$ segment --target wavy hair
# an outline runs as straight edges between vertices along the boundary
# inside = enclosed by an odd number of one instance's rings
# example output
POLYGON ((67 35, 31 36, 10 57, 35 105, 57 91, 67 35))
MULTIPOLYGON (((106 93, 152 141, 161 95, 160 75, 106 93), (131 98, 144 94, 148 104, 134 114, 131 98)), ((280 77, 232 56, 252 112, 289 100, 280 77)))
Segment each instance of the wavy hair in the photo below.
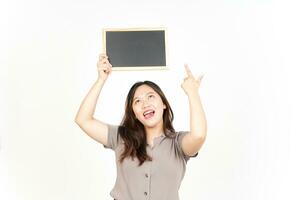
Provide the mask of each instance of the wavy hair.
POLYGON ((143 124, 136 118, 132 107, 134 95, 138 87, 142 85, 146 85, 152 88, 161 98, 163 103, 165 104, 166 108, 163 113, 163 130, 166 137, 171 138, 175 138, 175 131, 172 123, 174 118, 172 110, 164 94, 158 85, 153 82, 149 81, 141 81, 135 83, 130 89, 127 96, 125 104, 125 113, 122 120, 121 124, 119 127, 118 131, 120 135, 124 142, 124 149, 120 157, 121 164, 126 157, 131 157, 133 161, 135 157, 139 160, 139 166, 143 164, 146 161, 152 161, 152 158, 148 155, 146 150, 147 144, 147 139, 145 130, 143 124))

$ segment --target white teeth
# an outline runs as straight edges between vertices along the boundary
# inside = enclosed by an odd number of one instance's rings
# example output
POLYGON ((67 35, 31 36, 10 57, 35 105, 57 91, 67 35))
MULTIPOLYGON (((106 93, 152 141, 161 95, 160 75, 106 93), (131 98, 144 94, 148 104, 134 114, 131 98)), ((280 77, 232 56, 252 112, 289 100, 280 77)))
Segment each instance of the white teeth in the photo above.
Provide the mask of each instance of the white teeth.
POLYGON ((154 112, 155 111, 151 110, 150 111, 146 111, 146 112, 142 114, 145 116, 147 114, 154 112))

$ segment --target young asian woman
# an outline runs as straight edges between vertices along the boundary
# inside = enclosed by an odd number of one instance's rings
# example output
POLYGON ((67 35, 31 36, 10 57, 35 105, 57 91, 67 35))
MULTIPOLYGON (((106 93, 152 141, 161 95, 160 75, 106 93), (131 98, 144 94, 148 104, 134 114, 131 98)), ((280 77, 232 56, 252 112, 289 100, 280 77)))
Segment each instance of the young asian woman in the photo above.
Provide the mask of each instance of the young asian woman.
POLYGON ((202 105, 199 93, 199 89, 203 75, 196 79, 187 65, 185 65, 186 75, 181 86, 188 98, 190 114, 190 131, 175 131, 172 123, 174 114, 166 97, 160 87, 155 83, 151 81, 140 81, 135 83, 129 90, 125 103, 125 110, 122 122, 118 125, 113 125, 94 118, 94 114, 99 95, 107 79, 112 72, 112 66, 107 55, 101 54, 97 64, 98 74, 98 78, 82 102, 76 116, 75 121, 84 132, 92 138, 100 143, 106 148, 112 149, 115 153, 116 158, 117 178, 114 186, 110 193, 111 197, 117 200, 138 200, 142 199, 157 200, 179 200, 178 190, 185 173, 187 161, 192 157, 196 157, 206 138, 207 128, 206 118, 202 105))

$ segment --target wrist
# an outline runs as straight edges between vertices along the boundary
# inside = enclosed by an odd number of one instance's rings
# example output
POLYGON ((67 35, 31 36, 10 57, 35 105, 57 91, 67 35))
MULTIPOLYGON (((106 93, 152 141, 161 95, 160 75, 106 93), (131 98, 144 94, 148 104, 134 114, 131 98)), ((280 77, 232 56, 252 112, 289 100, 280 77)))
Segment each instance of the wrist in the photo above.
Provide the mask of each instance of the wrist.
POLYGON ((199 93, 197 92, 189 92, 191 93, 187 93, 188 98, 191 100, 195 99, 199 99, 200 97, 199 93))
POLYGON ((188 90, 190 91, 186 91, 187 96, 190 97, 198 97, 199 95, 199 94, 198 90, 188 90))
POLYGON ((106 80, 102 79, 103 78, 98 78, 96 82, 98 84, 104 84, 106 80))

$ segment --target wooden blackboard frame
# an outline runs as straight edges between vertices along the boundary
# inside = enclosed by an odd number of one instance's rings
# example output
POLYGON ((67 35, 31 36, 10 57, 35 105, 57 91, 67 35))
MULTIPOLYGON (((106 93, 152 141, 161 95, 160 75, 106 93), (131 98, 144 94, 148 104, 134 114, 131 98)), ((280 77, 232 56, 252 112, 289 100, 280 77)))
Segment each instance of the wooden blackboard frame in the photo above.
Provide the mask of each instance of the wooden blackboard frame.
MULTIPOLYGON (((152 65, 151 63, 147 63, 147 65, 134 65, 130 66, 124 65, 120 66, 112 64, 113 65, 112 70, 164 70, 169 69, 168 66, 168 58, 167 37, 167 29, 165 27, 161 27, 157 28, 106 28, 102 29, 103 43, 103 52, 107 54, 110 58, 109 52, 107 51, 114 51, 108 46, 110 41, 106 38, 109 38, 107 34, 117 33, 122 35, 122 33, 127 34, 137 34, 141 35, 142 38, 144 33, 152 34, 153 33, 159 33, 159 35, 162 35, 164 42, 161 43, 162 46, 159 52, 161 52, 160 54, 161 59, 160 64, 152 65)), ((113 55, 113 53, 110 54, 113 55)))

